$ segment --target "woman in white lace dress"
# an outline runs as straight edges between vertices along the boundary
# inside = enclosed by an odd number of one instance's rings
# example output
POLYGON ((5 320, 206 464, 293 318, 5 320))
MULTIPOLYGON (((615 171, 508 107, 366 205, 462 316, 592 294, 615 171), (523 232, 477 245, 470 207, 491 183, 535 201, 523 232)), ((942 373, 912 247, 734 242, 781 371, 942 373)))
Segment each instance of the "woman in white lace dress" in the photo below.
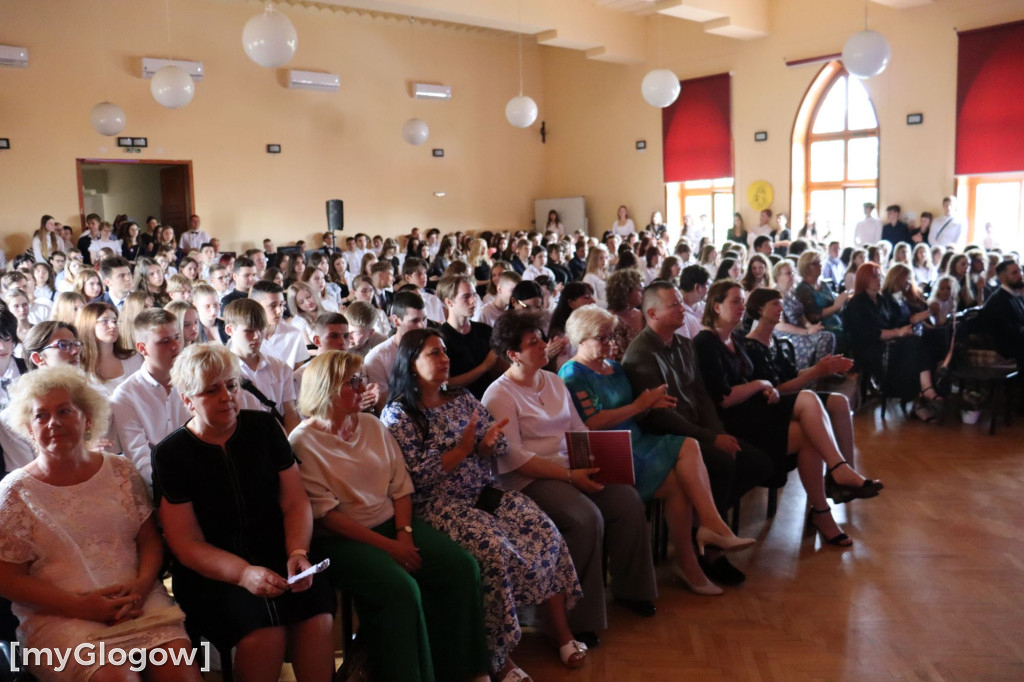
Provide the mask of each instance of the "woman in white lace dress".
MULTIPOLYGON (((102 640, 108 653, 111 649, 164 649, 164 654, 183 653, 190 645, 182 624, 185 615, 176 607, 158 579, 163 557, 162 544, 152 513, 147 487, 129 459, 88 450, 91 434, 105 434, 108 405, 78 370, 57 366, 30 373, 20 380, 13 393, 14 427, 33 440, 39 455, 29 464, 10 473, 0 485, 0 594, 12 601, 14 614, 19 618, 18 639, 23 648, 52 648, 63 653, 84 644, 93 644, 94 662, 72 655, 60 671, 58 661, 29 660, 29 669, 37 679, 102 682, 140 679, 128 666, 99 665, 98 647, 102 640)), ((147 665, 141 676, 148 680, 201 680, 195 666, 175 666, 168 662, 161 666, 147 665)))

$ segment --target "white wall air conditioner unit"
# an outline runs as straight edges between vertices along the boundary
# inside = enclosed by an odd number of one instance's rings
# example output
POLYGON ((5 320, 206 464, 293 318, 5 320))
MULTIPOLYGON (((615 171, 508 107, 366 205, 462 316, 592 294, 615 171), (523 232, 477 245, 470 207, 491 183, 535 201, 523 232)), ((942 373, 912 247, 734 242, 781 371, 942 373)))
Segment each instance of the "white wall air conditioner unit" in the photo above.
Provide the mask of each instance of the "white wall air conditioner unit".
POLYGON ((202 62, 153 58, 142 58, 142 70, 141 77, 145 79, 150 79, 157 71, 166 66, 171 65, 179 67, 192 77, 195 82, 202 82, 204 74, 204 68, 202 62))
POLYGON ((413 89, 413 94, 414 98, 425 99, 431 99, 448 100, 452 98, 452 88, 449 86, 419 83, 415 83, 413 89))
POLYGON ((329 92, 337 92, 340 88, 340 76, 335 74, 297 70, 289 70, 288 75, 288 87, 294 89, 302 89, 329 92))
POLYGON ((0 66, 24 68, 28 67, 28 48, 3 45, 0 45, 0 66))

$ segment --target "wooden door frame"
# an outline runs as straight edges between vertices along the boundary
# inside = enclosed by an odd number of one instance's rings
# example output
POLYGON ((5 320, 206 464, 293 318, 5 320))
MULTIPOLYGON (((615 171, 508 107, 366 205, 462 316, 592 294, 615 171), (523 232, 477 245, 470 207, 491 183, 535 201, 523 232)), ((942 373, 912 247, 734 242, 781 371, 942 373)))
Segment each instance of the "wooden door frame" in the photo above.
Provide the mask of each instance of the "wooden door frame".
POLYGON ((84 196, 82 176, 82 166, 108 164, 141 165, 185 166, 188 170, 188 191, 191 210, 195 211, 194 183, 192 161, 188 160, 130 159, 112 159, 76 158, 76 171, 80 218, 80 230, 85 231, 85 219, 84 196))

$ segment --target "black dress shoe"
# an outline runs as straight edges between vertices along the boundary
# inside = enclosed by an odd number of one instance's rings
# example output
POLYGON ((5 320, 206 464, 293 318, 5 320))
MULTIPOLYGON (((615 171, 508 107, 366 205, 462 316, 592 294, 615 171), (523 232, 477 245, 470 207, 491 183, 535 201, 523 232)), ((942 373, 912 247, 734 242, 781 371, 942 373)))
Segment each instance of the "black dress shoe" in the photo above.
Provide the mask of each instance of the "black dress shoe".
POLYGON ((708 562, 702 562, 702 568, 706 576, 714 582, 720 585, 734 586, 742 584, 746 578, 745 574, 730 563, 725 556, 721 556, 715 560, 708 562))
POLYGON ((599 647, 601 643, 597 633, 590 631, 584 631, 572 634, 575 640, 586 645, 588 649, 591 649, 599 647))
POLYGON ((657 609, 654 603, 648 600, 637 600, 617 599, 616 601, 630 610, 634 613, 642 617, 652 617, 657 614, 657 609))

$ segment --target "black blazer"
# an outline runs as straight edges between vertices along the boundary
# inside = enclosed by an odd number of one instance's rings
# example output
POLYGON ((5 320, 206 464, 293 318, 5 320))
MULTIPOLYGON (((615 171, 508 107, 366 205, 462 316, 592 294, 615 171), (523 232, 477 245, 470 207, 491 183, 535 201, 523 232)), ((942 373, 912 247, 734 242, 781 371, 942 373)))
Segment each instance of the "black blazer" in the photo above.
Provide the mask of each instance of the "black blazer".
POLYGON ((985 303, 979 316, 980 325, 991 336, 997 351, 1006 358, 1024 359, 1024 298, 1012 295, 1001 287, 985 303))

